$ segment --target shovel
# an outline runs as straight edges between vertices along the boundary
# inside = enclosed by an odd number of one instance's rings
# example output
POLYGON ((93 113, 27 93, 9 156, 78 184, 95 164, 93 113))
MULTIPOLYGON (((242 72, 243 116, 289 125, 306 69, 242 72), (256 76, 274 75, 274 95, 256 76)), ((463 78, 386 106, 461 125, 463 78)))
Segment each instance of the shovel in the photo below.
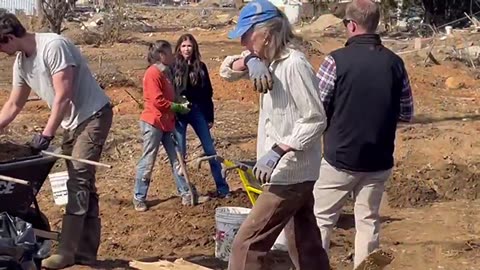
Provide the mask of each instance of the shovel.
POLYGON ((198 204, 198 194, 196 188, 193 183, 190 182, 188 175, 184 158, 180 150, 178 142, 176 139, 175 135, 172 133, 171 135, 173 142, 175 146, 175 150, 177 155, 177 159, 180 165, 181 171, 182 174, 186 181, 189 188, 189 193, 191 200, 191 205, 194 206, 198 204))
POLYGON ((376 249, 367 256, 354 270, 381 270, 383 269, 392 262, 394 258, 392 250, 388 250, 376 249))

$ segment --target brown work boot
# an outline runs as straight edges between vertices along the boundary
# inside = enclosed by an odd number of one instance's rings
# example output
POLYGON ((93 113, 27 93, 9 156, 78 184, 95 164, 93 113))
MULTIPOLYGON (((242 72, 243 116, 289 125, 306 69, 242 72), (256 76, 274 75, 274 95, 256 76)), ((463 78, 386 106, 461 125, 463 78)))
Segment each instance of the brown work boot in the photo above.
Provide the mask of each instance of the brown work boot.
POLYGON ((91 217, 87 217, 85 220, 83 234, 80 240, 77 251, 75 255, 75 263, 81 265, 94 265, 97 261, 97 255, 100 243, 101 233, 101 222, 100 218, 91 217))
POLYGON ((71 266, 75 264, 75 254, 83 229, 85 216, 64 215, 63 219, 59 246, 56 254, 54 254, 42 261, 42 268, 51 269, 62 269, 71 266))

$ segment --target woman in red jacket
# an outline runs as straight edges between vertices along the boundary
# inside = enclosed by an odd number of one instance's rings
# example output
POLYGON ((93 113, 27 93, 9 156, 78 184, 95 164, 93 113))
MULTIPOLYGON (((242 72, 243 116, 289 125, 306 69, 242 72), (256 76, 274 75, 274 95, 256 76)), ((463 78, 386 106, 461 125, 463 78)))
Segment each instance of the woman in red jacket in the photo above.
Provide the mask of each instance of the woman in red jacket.
POLYGON ((144 75, 143 84, 144 109, 141 115, 140 122, 140 126, 143 138, 143 153, 138 163, 135 182, 133 203, 136 211, 147 211, 147 206, 145 202, 153 169, 156 159, 160 144, 164 147, 169 158, 178 192, 182 198, 182 204, 186 205, 190 204, 190 200, 189 189, 185 179, 180 175, 177 169, 178 162, 176 156, 175 146, 172 138, 172 134, 175 129, 175 113, 182 114, 187 114, 190 110, 186 104, 174 103, 175 94, 172 82, 173 77, 171 69, 169 67, 175 60, 172 52, 172 48, 169 42, 164 40, 160 40, 150 45, 148 53, 148 60, 149 66, 144 75))

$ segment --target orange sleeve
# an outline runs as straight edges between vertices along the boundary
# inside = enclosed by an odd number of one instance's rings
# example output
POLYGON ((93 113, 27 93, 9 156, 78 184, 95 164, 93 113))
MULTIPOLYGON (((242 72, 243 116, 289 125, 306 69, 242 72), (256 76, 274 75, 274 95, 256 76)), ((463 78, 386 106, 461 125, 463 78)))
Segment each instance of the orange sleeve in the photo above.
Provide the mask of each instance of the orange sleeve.
POLYGON ((147 102, 151 102, 153 106, 159 110, 160 112, 164 112, 170 109, 172 102, 166 99, 163 94, 163 89, 161 77, 164 76, 158 70, 154 69, 149 69, 145 75, 144 82, 144 94, 146 98, 147 102))

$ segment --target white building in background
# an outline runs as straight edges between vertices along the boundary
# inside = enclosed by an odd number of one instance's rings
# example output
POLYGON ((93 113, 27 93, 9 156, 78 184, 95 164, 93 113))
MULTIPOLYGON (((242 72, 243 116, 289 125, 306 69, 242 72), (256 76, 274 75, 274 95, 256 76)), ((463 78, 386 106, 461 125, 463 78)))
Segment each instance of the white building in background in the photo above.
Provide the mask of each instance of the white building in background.
POLYGON ((0 9, 4 9, 11 13, 23 12, 27 15, 32 15, 36 14, 35 1, 36 0, 0 0, 0 9))

